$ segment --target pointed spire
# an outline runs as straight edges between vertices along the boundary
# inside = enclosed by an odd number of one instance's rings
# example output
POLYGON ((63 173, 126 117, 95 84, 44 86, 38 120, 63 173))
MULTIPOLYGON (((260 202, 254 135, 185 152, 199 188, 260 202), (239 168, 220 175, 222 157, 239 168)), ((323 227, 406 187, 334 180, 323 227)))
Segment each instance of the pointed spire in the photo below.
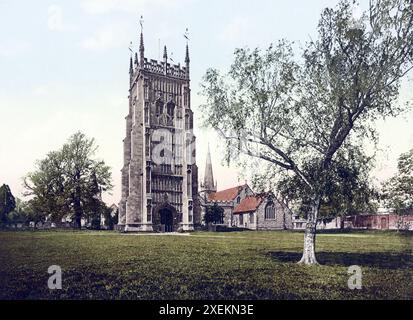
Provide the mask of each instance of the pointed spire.
POLYGON ((144 43, 143 32, 141 32, 140 37, 140 45, 139 49, 141 53, 142 52, 144 51, 144 43))
POLYGON ((205 191, 210 192, 216 192, 217 190, 215 181, 214 181, 212 164, 210 148, 209 143, 208 146, 208 151, 206 161, 205 173, 204 178, 204 185, 205 191))
POLYGON ((135 59, 134 63, 137 67, 139 65, 138 56, 137 52, 135 52, 135 59))
POLYGON ((140 65, 142 69, 144 66, 144 43, 143 32, 141 32, 140 37, 140 45, 139 49, 140 55, 140 65))
POLYGON ((190 66, 189 49, 189 31, 187 27, 185 34, 184 35, 184 36, 186 40, 186 55, 185 59, 186 67, 186 76, 188 80, 190 77, 190 66))
POLYGON ((163 57, 166 62, 168 58, 167 48, 165 44, 164 48, 164 52, 163 57))
POLYGON ((130 60, 130 69, 129 70, 130 74, 133 74, 133 60, 131 55, 130 60))
POLYGON ((186 67, 185 69, 186 73, 186 78, 189 79, 190 77, 190 64, 189 51, 189 47, 187 42, 186 49, 186 55, 185 59, 186 67))
POLYGON ((140 37, 140 44, 139 48, 140 56, 140 67, 143 68, 144 68, 144 46, 143 29, 143 16, 141 16, 140 23, 141 30, 140 37))
POLYGON ((186 53, 185 62, 188 66, 190 62, 189 53, 189 46, 187 43, 186 48, 186 53))
POLYGON ((164 53, 163 57, 164 61, 164 74, 167 75, 168 71, 168 57, 167 48, 165 44, 164 49, 164 53))

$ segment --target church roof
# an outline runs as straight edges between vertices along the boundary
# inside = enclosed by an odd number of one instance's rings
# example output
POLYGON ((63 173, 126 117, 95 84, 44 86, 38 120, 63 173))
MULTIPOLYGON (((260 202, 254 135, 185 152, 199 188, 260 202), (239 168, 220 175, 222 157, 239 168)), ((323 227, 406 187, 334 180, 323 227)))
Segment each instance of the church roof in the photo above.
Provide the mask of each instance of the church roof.
POLYGON ((216 192, 209 194, 208 199, 210 201, 231 201, 235 200, 235 199, 243 188, 247 186, 248 185, 241 185, 243 186, 239 186, 228 189, 222 191, 216 192))
POLYGON ((244 198, 238 206, 236 206, 233 213, 236 214, 244 213, 248 212, 252 212, 256 211, 261 204, 264 199, 266 195, 259 195, 249 196, 245 198, 244 198))

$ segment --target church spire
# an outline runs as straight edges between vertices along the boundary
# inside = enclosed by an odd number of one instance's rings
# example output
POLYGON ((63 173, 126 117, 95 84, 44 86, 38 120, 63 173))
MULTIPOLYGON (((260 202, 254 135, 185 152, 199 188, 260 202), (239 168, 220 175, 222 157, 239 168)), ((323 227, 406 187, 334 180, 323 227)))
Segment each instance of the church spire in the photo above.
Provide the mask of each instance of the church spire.
POLYGON ((139 65, 138 56, 137 52, 135 52, 135 59, 134 63, 136 67, 139 65))
POLYGON ((185 59, 186 67, 186 76, 189 80, 190 74, 190 65, 189 50, 189 46, 187 42, 186 49, 186 55, 185 59))
POLYGON ((164 48, 164 52, 163 57, 164 61, 166 61, 167 63, 168 56, 167 52, 167 48, 165 44, 164 48))
POLYGON ((143 29, 143 16, 141 16, 140 23, 141 28, 140 39, 140 44, 139 48, 140 56, 140 67, 143 68, 144 66, 144 46, 143 29))
POLYGON ((189 80, 190 74, 190 65, 189 48, 189 32, 187 27, 184 37, 186 38, 186 55, 185 59, 186 69, 186 76, 189 80))
POLYGON ((130 60, 130 69, 129 70, 130 74, 133 74, 133 59, 131 55, 130 60))
POLYGON ((164 61, 164 69, 165 75, 167 74, 168 66, 168 57, 167 48, 165 44, 164 49, 164 53, 163 57, 164 61))
POLYGON ((208 145, 208 151, 206 161, 205 173, 204 178, 204 187, 205 191, 210 192, 216 192, 217 190, 216 185, 214 181, 213 171, 212 164, 210 148, 209 143, 208 145))
POLYGON ((189 46, 187 43, 186 48, 186 53, 185 62, 188 66, 190 62, 189 53, 189 46))

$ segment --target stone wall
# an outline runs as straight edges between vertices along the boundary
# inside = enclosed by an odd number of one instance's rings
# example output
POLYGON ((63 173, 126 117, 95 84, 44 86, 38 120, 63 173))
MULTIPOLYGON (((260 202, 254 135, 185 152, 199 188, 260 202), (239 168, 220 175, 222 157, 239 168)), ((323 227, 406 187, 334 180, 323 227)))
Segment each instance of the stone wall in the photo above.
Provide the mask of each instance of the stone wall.
POLYGON ((257 211, 257 230, 282 230, 286 228, 291 228, 291 215, 289 214, 289 210, 285 208, 282 204, 277 201, 276 199, 270 200, 270 198, 266 198, 259 207, 257 211), (265 220, 265 211, 266 207, 270 201, 273 201, 275 208, 275 220, 265 220))

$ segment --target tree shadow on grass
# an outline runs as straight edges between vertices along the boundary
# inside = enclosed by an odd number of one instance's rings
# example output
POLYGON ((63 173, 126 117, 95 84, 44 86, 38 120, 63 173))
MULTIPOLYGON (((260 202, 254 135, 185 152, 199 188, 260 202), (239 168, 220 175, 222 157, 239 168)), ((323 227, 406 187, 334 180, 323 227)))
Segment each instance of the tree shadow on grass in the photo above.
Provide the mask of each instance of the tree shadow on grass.
MULTIPOLYGON (((351 253, 329 252, 318 252, 316 255, 318 262, 322 265, 331 266, 335 265, 348 266, 356 265, 384 269, 413 269, 413 255, 406 253, 400 253, 394 254, 386 252, 362 253, 351 253)), ((302 258, 302 253, 296 252, 269 252, 268 255, 273 259, 279 262, 288 263, 296 263, 302 258)))

